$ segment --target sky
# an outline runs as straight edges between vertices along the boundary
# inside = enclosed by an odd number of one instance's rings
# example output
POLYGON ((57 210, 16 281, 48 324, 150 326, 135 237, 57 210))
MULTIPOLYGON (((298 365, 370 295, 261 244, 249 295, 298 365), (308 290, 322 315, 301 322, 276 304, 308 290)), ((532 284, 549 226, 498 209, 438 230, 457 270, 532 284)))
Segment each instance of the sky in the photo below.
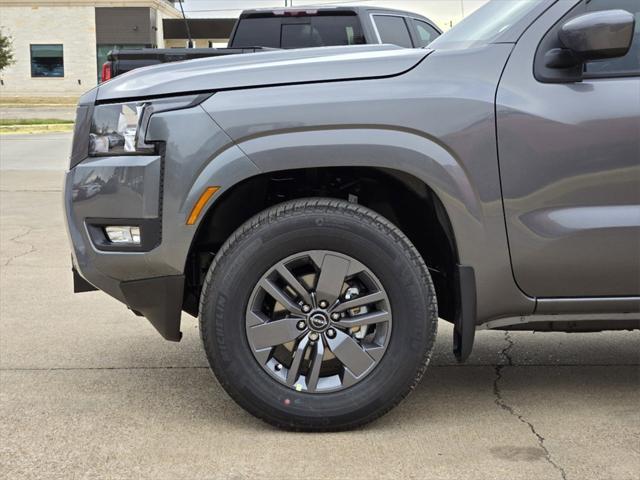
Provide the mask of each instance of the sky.
MULTIPOLYGON (((464 15, 468 15, 489 0, 355 0, 351 1, 323 0, 286 0, 289 4, 293 3, 293 7, 310 5, 331 4, 367 5, 402 9, 422 14, 435 22, 443 29, 447 29, 456 24, 464 15)), ((252 8, 281 7, 285 6, 285 0, 184 0, 185 13, 190 17, 208 18, 221 17, 237 17, 243 9, 252 8)))

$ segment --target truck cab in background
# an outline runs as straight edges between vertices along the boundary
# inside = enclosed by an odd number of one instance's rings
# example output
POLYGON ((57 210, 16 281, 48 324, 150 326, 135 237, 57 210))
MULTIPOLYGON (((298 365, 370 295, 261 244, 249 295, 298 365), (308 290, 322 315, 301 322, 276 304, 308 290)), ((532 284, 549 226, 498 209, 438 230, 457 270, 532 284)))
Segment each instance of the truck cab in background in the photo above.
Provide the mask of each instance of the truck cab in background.
POLYGON ((229 48, 243 48, 259 46, 284 49, 363 44, 391 44, 408 48, 418 48, 425 47, 443 33, 432 21, 421 15, 405 11, 385 8, 367 7, 342 7, 324 7, 245 10, 240 16, 233 30, 228 44, 229 48))
POLYGON ((443 33, 432 21, 421 15, 406 11, 382 8, 351 6, 326 6, 309 8, 258 9, 243 11, 233 29, 227 48, 118 49, 109 53, 107 62, 103 64, 100 78, 105 81, 132 70, 152 65, 202 58, 252 53, 277 49, 290 49, 371 44, 390 44, 408 48, 420 48, 425 47, 443 33))

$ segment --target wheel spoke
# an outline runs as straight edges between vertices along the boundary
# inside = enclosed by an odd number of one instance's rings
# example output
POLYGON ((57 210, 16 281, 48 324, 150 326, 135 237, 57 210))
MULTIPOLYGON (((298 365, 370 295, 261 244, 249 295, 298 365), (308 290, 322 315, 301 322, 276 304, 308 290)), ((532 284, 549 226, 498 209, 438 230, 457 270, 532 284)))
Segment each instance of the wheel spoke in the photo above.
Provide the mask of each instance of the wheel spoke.
POLYGON ((249 311, 246 316, 246 325, 248 328, 263 324, 269 321, 268 317, 260 312, 249 311))
POLYGON ((308 374, 306 378, 307 388, 308 392, 316 392, 318 382, 324 354, 324 346, 321 338, 316 344, 312 355, 310 372, 308 374))
POLYGON ((327 339, 329 348, 342 364, 348 369, 357 377, 366 372, 375 362, 361 347, 352 337, 340 331, 336 331, 336 336, 332 339, 327 339))
POLYGON ((255 284, 245 311, 245 337, 258 364, 276 381, 286 388, 315 395, 344 390, 359 382, 372 372, 387 350, 393 322, 390 301, 383 285, 373 272, 359 260, 341 252, 320 249, 300 251, 274 262, 255 284))
POLYGON ((381 312, 376 312, 364 314, 352 317, 347 317, 341 320, 333 322, 337 326, 345 328, 375 324, 385 322, 390 320, 391 316, 388 312, 384 311, 379 311, 381 312))
POLYGON ((299 305, 298 305, 280 288, 276 285, 268 278, 264 278, 260 283, 260 286, 271 296, 279 303, 285 307, 289 312, 293 313, 302 314, 302 312, 299 305))
POLYGON ((350 262, 344 258, 329 254, 325 254, 322 264, 316 288, 317 300, 326 300, 329 304, 333 304, 338 298, 341 292, 343 284, 349 268, 350 262))
POLYGON ((385 299, 385 294, 380 291, 360 297, 355 298, 355 299, 342 302, 335 307, 332 311, 339 313, 351 309, 367 305, 385 299))
POLYGON ((287 374, 286 382, 288 386, 293 386, 297 380, 300 374, 300 369, 303 358, 304 360, 305 353, 308 343, 308 336, 305 336, 300 340, 294 353, 292 360, 291 365, 287 374))
POLYGON ((295 290, 298 295, 302 298, 305 303, 309 305, 312 303, 310 294, 307 290, 289 270, 282 262, 276 268, 277 271, 283 279, 287 282, 289 286, 295 290))
POLYGON ((251 327, 247 329, 247 334, 254 350, 259 350, 270 347, 287 343, 299 337, 302 333, 297 327, 297 323, 301 320, 298 318, 289 318, 291 317, 280 320, 276 320, 251 327))

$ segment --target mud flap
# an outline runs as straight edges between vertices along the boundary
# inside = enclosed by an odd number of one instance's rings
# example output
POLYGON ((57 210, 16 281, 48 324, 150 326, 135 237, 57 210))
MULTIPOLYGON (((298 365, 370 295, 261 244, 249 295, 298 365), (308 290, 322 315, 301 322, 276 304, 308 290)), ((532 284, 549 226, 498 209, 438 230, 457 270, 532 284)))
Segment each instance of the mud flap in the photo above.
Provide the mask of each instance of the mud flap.
POLYGON ((475 336, 476 322, 476 289, 475 274, 472 267, 458 265, 456 274, 457 278, 458 292, 458 310, 453 335, 453 352, 458 362, 464 362, 469 356, 472 350, 475 336))
POLYGON ((127 306, 135 312, 140 314, 147 318, 156 329, 166 340, 179 342, 181 338, 180 326, 185 276, 180 275, 161 277, 124 282, 119 285, 125 298, 127 306))

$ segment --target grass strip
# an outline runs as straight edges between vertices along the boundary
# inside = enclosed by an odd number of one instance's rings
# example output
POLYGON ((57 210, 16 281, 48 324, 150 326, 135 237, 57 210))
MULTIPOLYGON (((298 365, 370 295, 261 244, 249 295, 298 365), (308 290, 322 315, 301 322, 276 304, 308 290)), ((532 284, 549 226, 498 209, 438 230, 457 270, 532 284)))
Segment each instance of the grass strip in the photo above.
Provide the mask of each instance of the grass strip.
POLYGON ((0 126, 20 126, 43 125, 72 124, 75 122, 72 120, 52 119, 48 118, 40 119, 39 118, 33 119, 6 119, 2 118, 4 119, 0 119, 0 126))

